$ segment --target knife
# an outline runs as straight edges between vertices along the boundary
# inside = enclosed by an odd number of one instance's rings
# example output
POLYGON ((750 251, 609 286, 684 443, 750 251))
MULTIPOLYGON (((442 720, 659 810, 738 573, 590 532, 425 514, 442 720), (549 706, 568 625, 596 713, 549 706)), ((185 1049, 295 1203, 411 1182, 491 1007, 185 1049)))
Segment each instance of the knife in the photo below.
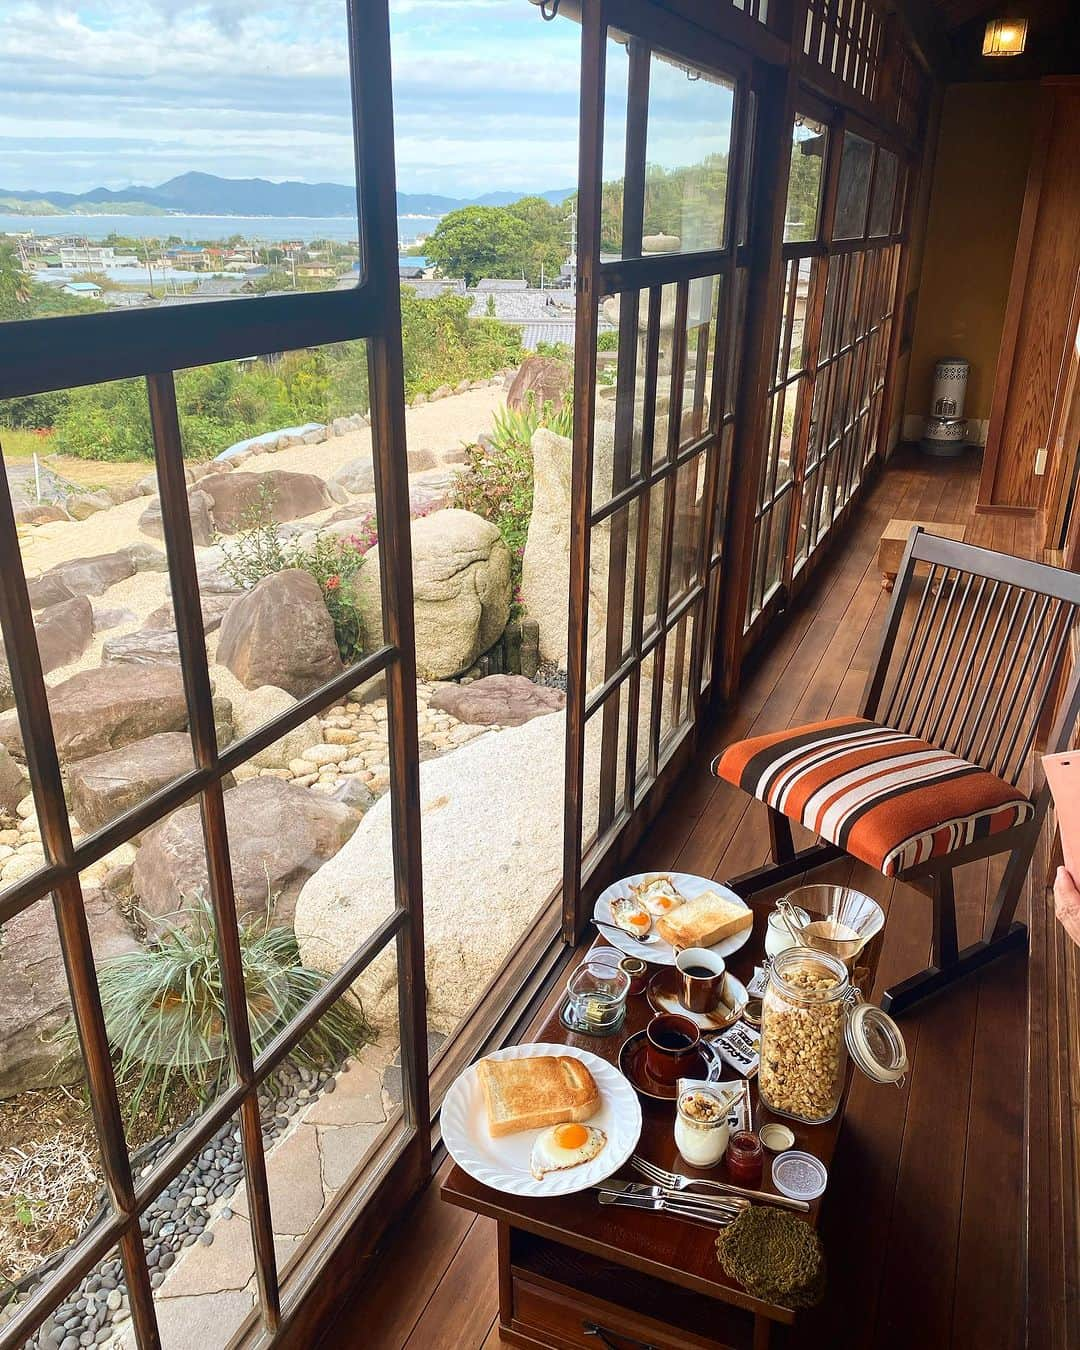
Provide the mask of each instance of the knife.
POLYGON ((680 1204, 703 1210, 734 1215, 751 1206, 748 1200, 732 1197, 710 1196, 678 1192, 668 1188, 640 1183, 619 1183, 615 1189, 602 1183, 598 1183, 593 1186, 602 1195, 610 1198, 621 1197, 634 1200, 673 1200, 680 1204))
POLYGON ((724 1193, 705 1193, 698 1191, 661 1187, 615 1178, 593 1184, 594 1189, 641 1195, 654 1194, 694 1201, 715 1202, 727 1199, 734 1200, 745 1199, 760 1203, 769 1204, 802 1213, 809 1213, 810 1205, 805 1201, 731 1185, 724 1193))
POLYGON ((625 1193, 601 1192, 599 1196, 599 1204, 655 1212, 664 1212, 673 1216, 721 1227, 727 1226, 736 1218, 735 1213, 714 1208, 700 1207, 660 1197, 634 1196, 625 1193))

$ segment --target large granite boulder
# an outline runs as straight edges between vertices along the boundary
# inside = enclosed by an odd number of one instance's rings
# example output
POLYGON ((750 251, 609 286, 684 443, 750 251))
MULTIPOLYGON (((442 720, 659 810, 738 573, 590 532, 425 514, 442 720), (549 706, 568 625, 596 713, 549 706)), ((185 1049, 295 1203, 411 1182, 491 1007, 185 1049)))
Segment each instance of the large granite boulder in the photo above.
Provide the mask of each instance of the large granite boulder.
MULTIPOLYGON (((49 673, 78 659, 92 640, 94 629, 94 618, 91 603, 86 597, 78 596, 44 608, 37 615, 35 625, 40 661, 44 672, 49 673)), ((3 645, 0 641, 0 709, 13 708, 15 701, 10 669, 3 645)))
MULTIPOLYGON (((227 697, 231 703, 235 736, 241 738, 258 730, 273 718, 279 717, 295 706, 297 699, 285 690, 271 686, 261 686, 250 690, 244 687, 226 667, 217 666, 214 673, 215 685, 219 695, 227 697)), ((293 730, 278 738, 269 746, 252 757, 250 762, 259 768, 286 769, 292 760, 300 758, 304 751, 323 742, 319 721, 314 717, 306 720, 293 730)))
MULTIPOLYGON (((60 759, 65 764, 166 731, 181 731, 187 724, 187 710, 180 670, 171 666, 131 666, 117 665, 80 672, 49 690, 49 708, 60 759)), ((0 715, 0 742, 17 758, 25 758, 21 733, 14 710, 0 715)))
POLYGON ((375 493, 375 483, 373 463, 371 450, 369 449, 340 467, 331 477, 330 483, 339 486, 352 495, 361 495, 375 493))
POLYGON ((20 801, 26 797, 30 790, 28 780, 5 746, 0 745, 0 810, 12 815, 20 801))
MULTIPOLYGON (((500 637, 507 623, 511 599, 511 560, 508 548, 494 525, 470 512, 449 508, 412 522, 412 551, 417 668, 421 678, 443 679, 465 670, 500 637)), ((374 635, 382 632, 379 546, 367 552, 354 589, 366 632, 374 635)))
POLYGON ((263 578, 254 588, 236 599, 227 612, 220 629, 216 661, 230 670, 247 689, 270 684, 298 697, 320 686, 344 668, 337 646, 333 623, 316 580, 302 569, 289 569, 263 578))
POLYGON ((147 627, 130 633, 107 639, 103 644, 101 657, 103 665, 131 664, 136 665, 179 665, 180 659, 177 633, 175 629, 165 628, 160 629, 147 627))
POLYGON ((77 596, 101 595, 111 586, 135 574, 136 564, 128 550, 121 550, 113 553, 72 560, 58 564, 28 582, 31 605, 35 608, 46 607, 77 596))
POLYGON ((443 468, 437 468, 410 477, 409 490, 409 508, 411 517, 419 517, 450 506, 453 496, 457 472, 443 468))
POLYGON ((496 674, 478 679, 466 684, 449 684, 437 686, 429 701, 429 707, 446 712, 461 722, 477 725, 517 726, 540 716, 563 710, 566 702, 565 692, 559 689, 538 685, 521 675, 496 674))
POLYGON ((565 667, 567 653, 572 441, 542 427, 533 435, 531 445, 533 464, 533 502, 522 566, 522 594, 527 612, 538 623, 540 655, 546 660, 565 667))
POLYGON ((90 644, 94 633, 94 614, 90 601, 84 596, 77 596, 69 600, 46 608, 38 613, 35 623, 40 659, 44 672, 49 673, 78 659, 90 644))
POLYGON ((82 521, 99 512, 110 508, 114 503, 111 497, 108 493, 102 491, 92 493, 74 494, 66 498, 65 505, 68 514, 72 520, 82 521))
MULTIPOLYGON (((429 1026, 446 1033, 454 1029, 537 917, 561 879, 561 841, 563 832, 565 716, 536 718, 523 726, 484 735, 450 753, 419 765, 419 787, 424 887, 424 922, 429 1026)), ((294 925, 304 965, 334 973, 392 911, 395 903, 390 798, 386 795, 373 805, 347 844, 304 885, 296 905, 294 925)), ((351 987, 379 1029, 392 1029, 397 1015, 395 958, 392 949, 378 956, 351 987)))
POLYGON ((514 410, 522 410, 532 402, 538 412, 549 402, 557 411, 572 391, 573 379, 573 368, 569 363, 552 357, 533 355, 524 360, 514 377, 507 394, 507 406, 514 410))
MULTIPOLYGON (((276 777, 260 777, 243 783, 225 793, 224 800, 237 911, 241 918, 266 914, 269 892, 275 924, 290 922, 302 884, 344 845, 357 826, 357 815, 345 806, 276 777)), ((134 864, 133 885, 138 904, 153 921, 177 913, 200 892, 207 893, 208 881, 199 806, 191 802, 145 833, 134 864)))
POLYGON ((260 516, 276 522, 283 522, 310 515, 332 506, 334 501, 322 479, 315 475, 278 470, 272 470, 261 473, 250 473, 241 471, 212 473, 199 480, 199 490, 211 497, 214 522, 220 532, 230 534, 244 528, 260 516))
POLYGON ((88 832, 96 830, 193 769, 194 761, 190 737, 186 732, 166 732, 75 762, 68 771, 70 810, 81 826, 88 832))
MULTIPOLYGON (((79 1080, 84 1075, 77 1050, 72 1054, 73 1042, 56 1038, 56 1033, 71 1018, 71 1005, 52 905, 39 901, 0 925, 0 1100, 22 1092, 79 1080)), ((83 895, 94 958, 99 963, 106 959, 138 950, 138 943, 126 923, 101 891, 85 888, 83 895)))
MULTIPOLYGON (((194 545, 205 547, 213 543, 215 532, 213 513, 213 497, 197 488, 188 492, 189 512, 194 545)), ((138 528, 149 537, 164 539, 164 532, 160 500, 156 496, 139 517, 138 528)))

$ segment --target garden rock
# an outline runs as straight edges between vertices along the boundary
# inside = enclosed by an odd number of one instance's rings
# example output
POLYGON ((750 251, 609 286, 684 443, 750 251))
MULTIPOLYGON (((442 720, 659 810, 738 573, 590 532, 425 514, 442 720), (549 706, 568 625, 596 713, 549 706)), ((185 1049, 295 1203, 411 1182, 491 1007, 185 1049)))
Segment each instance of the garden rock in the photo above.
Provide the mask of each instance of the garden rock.
POLYGON ((429 707, 448 713, 460 722, 477 725, 517 726, 536 718, 565 708, 566 697, 564 691, 536 684, 521 675, 496 674, 475 680, 466 685, 448 684, 437 687, 429 700, 429 707))
MULTIPOLYGON (((71 1006, 52 906, 37 902, 4 923, 0 941, 0 1100, 18 1093, 81 1079, 83 1072, 77 1050, 55 1038, 55 1033, 71 1017, 71 1006)), ((122 918, 100 891, 88 888, 82 893, 95 962, 140 949, 139 945, 122 918)))
POLYGON ((410 474, 437 468, 437 461, 433 452, 427 448, 419 447, 407 451, 407 460, 408 470, 410 474))
POLYGON ((571 392, 573 380, 573 370, 571 364, 552 357, 533 355, 523 361, 514 378, 507 395, 507 404, 510 409, 520 411, 528 406, 531 400, 538 412, 546 403, 550 403, 557 411, 571 392))
POLYGON ((190 737, 186 732, 166 732, 76 762, 68 771, 71 812, 86 832, 98 829, 194 768, 194 762, 190 737))
POLYGON ((27 584, 33 608, 42 608, 79 595, 101 595, 111 586, 135 574, 136 566, 126 549, 113 553, 77 559, 55 565, 27 584))
POLYGON ((15 525, 41 525, 69 519, 67 513, 59 506, 53 503, 36 503, 16 506, 14 510, 15 525))
MULTIPOLYGON (((27 779, 6 748, 0 745, 0 809, 13 816, 18 804, 25 797, 30 788, 27 779)), ((0 937, 0 950, 2 950, 2 937, 0 937)))
POLYGON ((107 492, 96 492, 95 493, 77 494, 72 495, 67 498, 65 504, 67 512, 70 518, 77 521, 81 521, 96 513, 110 508, 114 503, 107 492))
MULTIPOLYGON (((228 593, 201 592, 200 596, 204 633, 215 632, 220 626, 225 614, 237 596, 242 593, 238 588, 228 593)), ((147 616, 145 623, 146 629, 162 629, 175 628, 175 616, 171 599, 147 616)))
MULTIPOLYGON (((233 724, 237 737, 243 737, 257 730, 272 718, 278 717, 295 707, 297 699, 285 690, 267 685, 248 690, 226 668, 219 666, 215 668, 215 683, 220 695, 227 695, 232 705, 233 724)), ((309 718, 253 757, 250 762, 260 768, 286 769, 291 760, 301 757, 304 751, 320 743, 323 736, 317 718, 309 718)))
POLYGON ((94 628, 94 614, 89 600, 82 595, 41 610, 34 621, 43 672, 49 673, 78 659, 92 640, 94 628))
POLYGON ((179 665, 180 659, 177 633, 175 629, 144 628, 135 632, 107 639, 103 645, 101 657, 103 665, 129 664, 138 665, 179 665))
MULTIPOLYGON (((114 608, 103 607, 93 609, 93 628, 95 633, 106 631, 120 626, 138 623, 138 617, 135 612, 129 609, 120 607, 114 608)), ((171 626, 163 625, 149 625, 150 626, 171 626)))
MULTIPOLYGON (((212 512, 213 500, 208 494, 198 489, 193 489, 188 493, 189 509, 193 542, 197 546, 206 547, 213 543, 215 531, 212 512)), ((138 528, 144 533, 155 538, 164 539, 164 533, 160 500, 155 498, 139 517, 138 528)))
POLYGON ((268 519, 279 523, 314 514, 334 504, 323 480, 315 475, 278 470, 270 470, 260 474, 245 472, 213 473, 200 480, 200 490, 210 496, 215 524, 222 533, 234 533, 243 527, 253 514, 257 515, 264 510, 268 519))
POLYGON ((353 776, 345 778, 330 794, 331 799, 345 805, 358 814, 363 815, 372 807, 377 798, 360 778, 353 776))
MULTIPOLYGON (((443 679, 465 670, 499 638, 507 623, 511 598, 511 556, 496 527, 473 513, 448 508, 413 522, 412 550, 417 666, 421 678, 443 679)), ((354 587, 366 633, 379 633, 382 626, 378 545, 367 553, 354 587)))
POLYGON ((319 584, 302 569, 289 569, 263 578, 252 590, 235 599, 221 625, 217 655, 218 663, 227 667, 247 689, 270 684, 298 697, 312 691, 343 669, 331 616, 327 610, 319 584))
MULTIPOLYGON (((158 732, 183 730, 187 724, 187 709, 180 671, 171 665, 154 667, 114 665, 81 672, 57 684, 49 692, 49 709, 60 758, 65 764, 140 740, 158 732)), ((0 742, 19 759, 24 755, 21 733, 14 711, 0 715, 0 742)))
POLYGON ((168 572, 168 560, 164 552, 142 542, 137 542, 128 546, 124 551, 136 572, 168 572))
POLYGON ((351 495, 373 494, 375 490, 374 472, 371 451, 366 452, 349 461, 336 471, 329 483, 342 487, 351 495))
POLYGON ((415 517, 424 515, 450 506, 457 475, 440 467, 411 477, 409 487, 409 502, 410 514, 415 517))
MULTIPOLYGON (((451 753, 419 765, 419 791, 424 884, 425 945, 429 1027, 448 1033, 474 1004, 477 995, 530 926, 561 878, 560 850, 552 844, 562 836, 565 716, 555 715, 478 738, 451 753)), ((348 843, 305 884, 296 905, 294 925, 304 965, 333 973, 393 910, 395 893, 390 798, 385 795, 370 809, 348 843)), ((377 1030, 396 1030, 397 1005, 395 957, 390 950, 377 957, 351 987, 377 1030)))
MULTIPOLYGON (((353 811, 318 794, 271 776, 246 781, 225 793, 224 800, 236 905, 241 917, 264 915, 270 891, 274 923, 291 922, 297 897, 304 882, 341 849, 358 825, 353 811)), ((139 903, 148 914, 159 919, 180 910, 200 892, 207 893, 208 881, 199 806, 192 802, 146 832, 133 867, 133 887, 139 903)))

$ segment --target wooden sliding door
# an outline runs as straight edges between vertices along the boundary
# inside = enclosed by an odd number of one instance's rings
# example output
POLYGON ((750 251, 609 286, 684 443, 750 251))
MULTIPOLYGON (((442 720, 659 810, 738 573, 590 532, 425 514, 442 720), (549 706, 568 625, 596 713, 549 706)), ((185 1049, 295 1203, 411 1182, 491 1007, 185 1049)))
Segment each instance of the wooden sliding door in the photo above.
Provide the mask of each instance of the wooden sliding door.
POLYGON ((600 866, 692 733, 718 672, 713 656, 725 566, 724 544, 748 258, 746 200, 754 112, 749 57, 652 6, 594 4, 584 9, 578 233, 579 273, 574 435, 564 893, 565 933, 573 937, 585 921, 578 904, 583 882, 600 866))

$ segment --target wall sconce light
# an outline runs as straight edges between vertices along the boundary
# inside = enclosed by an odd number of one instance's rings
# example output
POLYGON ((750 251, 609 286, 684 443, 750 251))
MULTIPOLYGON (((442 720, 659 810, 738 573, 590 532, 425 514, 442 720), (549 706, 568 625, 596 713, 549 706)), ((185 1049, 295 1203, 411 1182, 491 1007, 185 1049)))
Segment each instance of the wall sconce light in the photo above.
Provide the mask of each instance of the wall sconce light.
POLYGON ((1027 31, 1027 19, 1005 19, 992 21, 986 24, 982 48, 982 55, 995 57, 1020 55, 1025 51, 1027 31))

